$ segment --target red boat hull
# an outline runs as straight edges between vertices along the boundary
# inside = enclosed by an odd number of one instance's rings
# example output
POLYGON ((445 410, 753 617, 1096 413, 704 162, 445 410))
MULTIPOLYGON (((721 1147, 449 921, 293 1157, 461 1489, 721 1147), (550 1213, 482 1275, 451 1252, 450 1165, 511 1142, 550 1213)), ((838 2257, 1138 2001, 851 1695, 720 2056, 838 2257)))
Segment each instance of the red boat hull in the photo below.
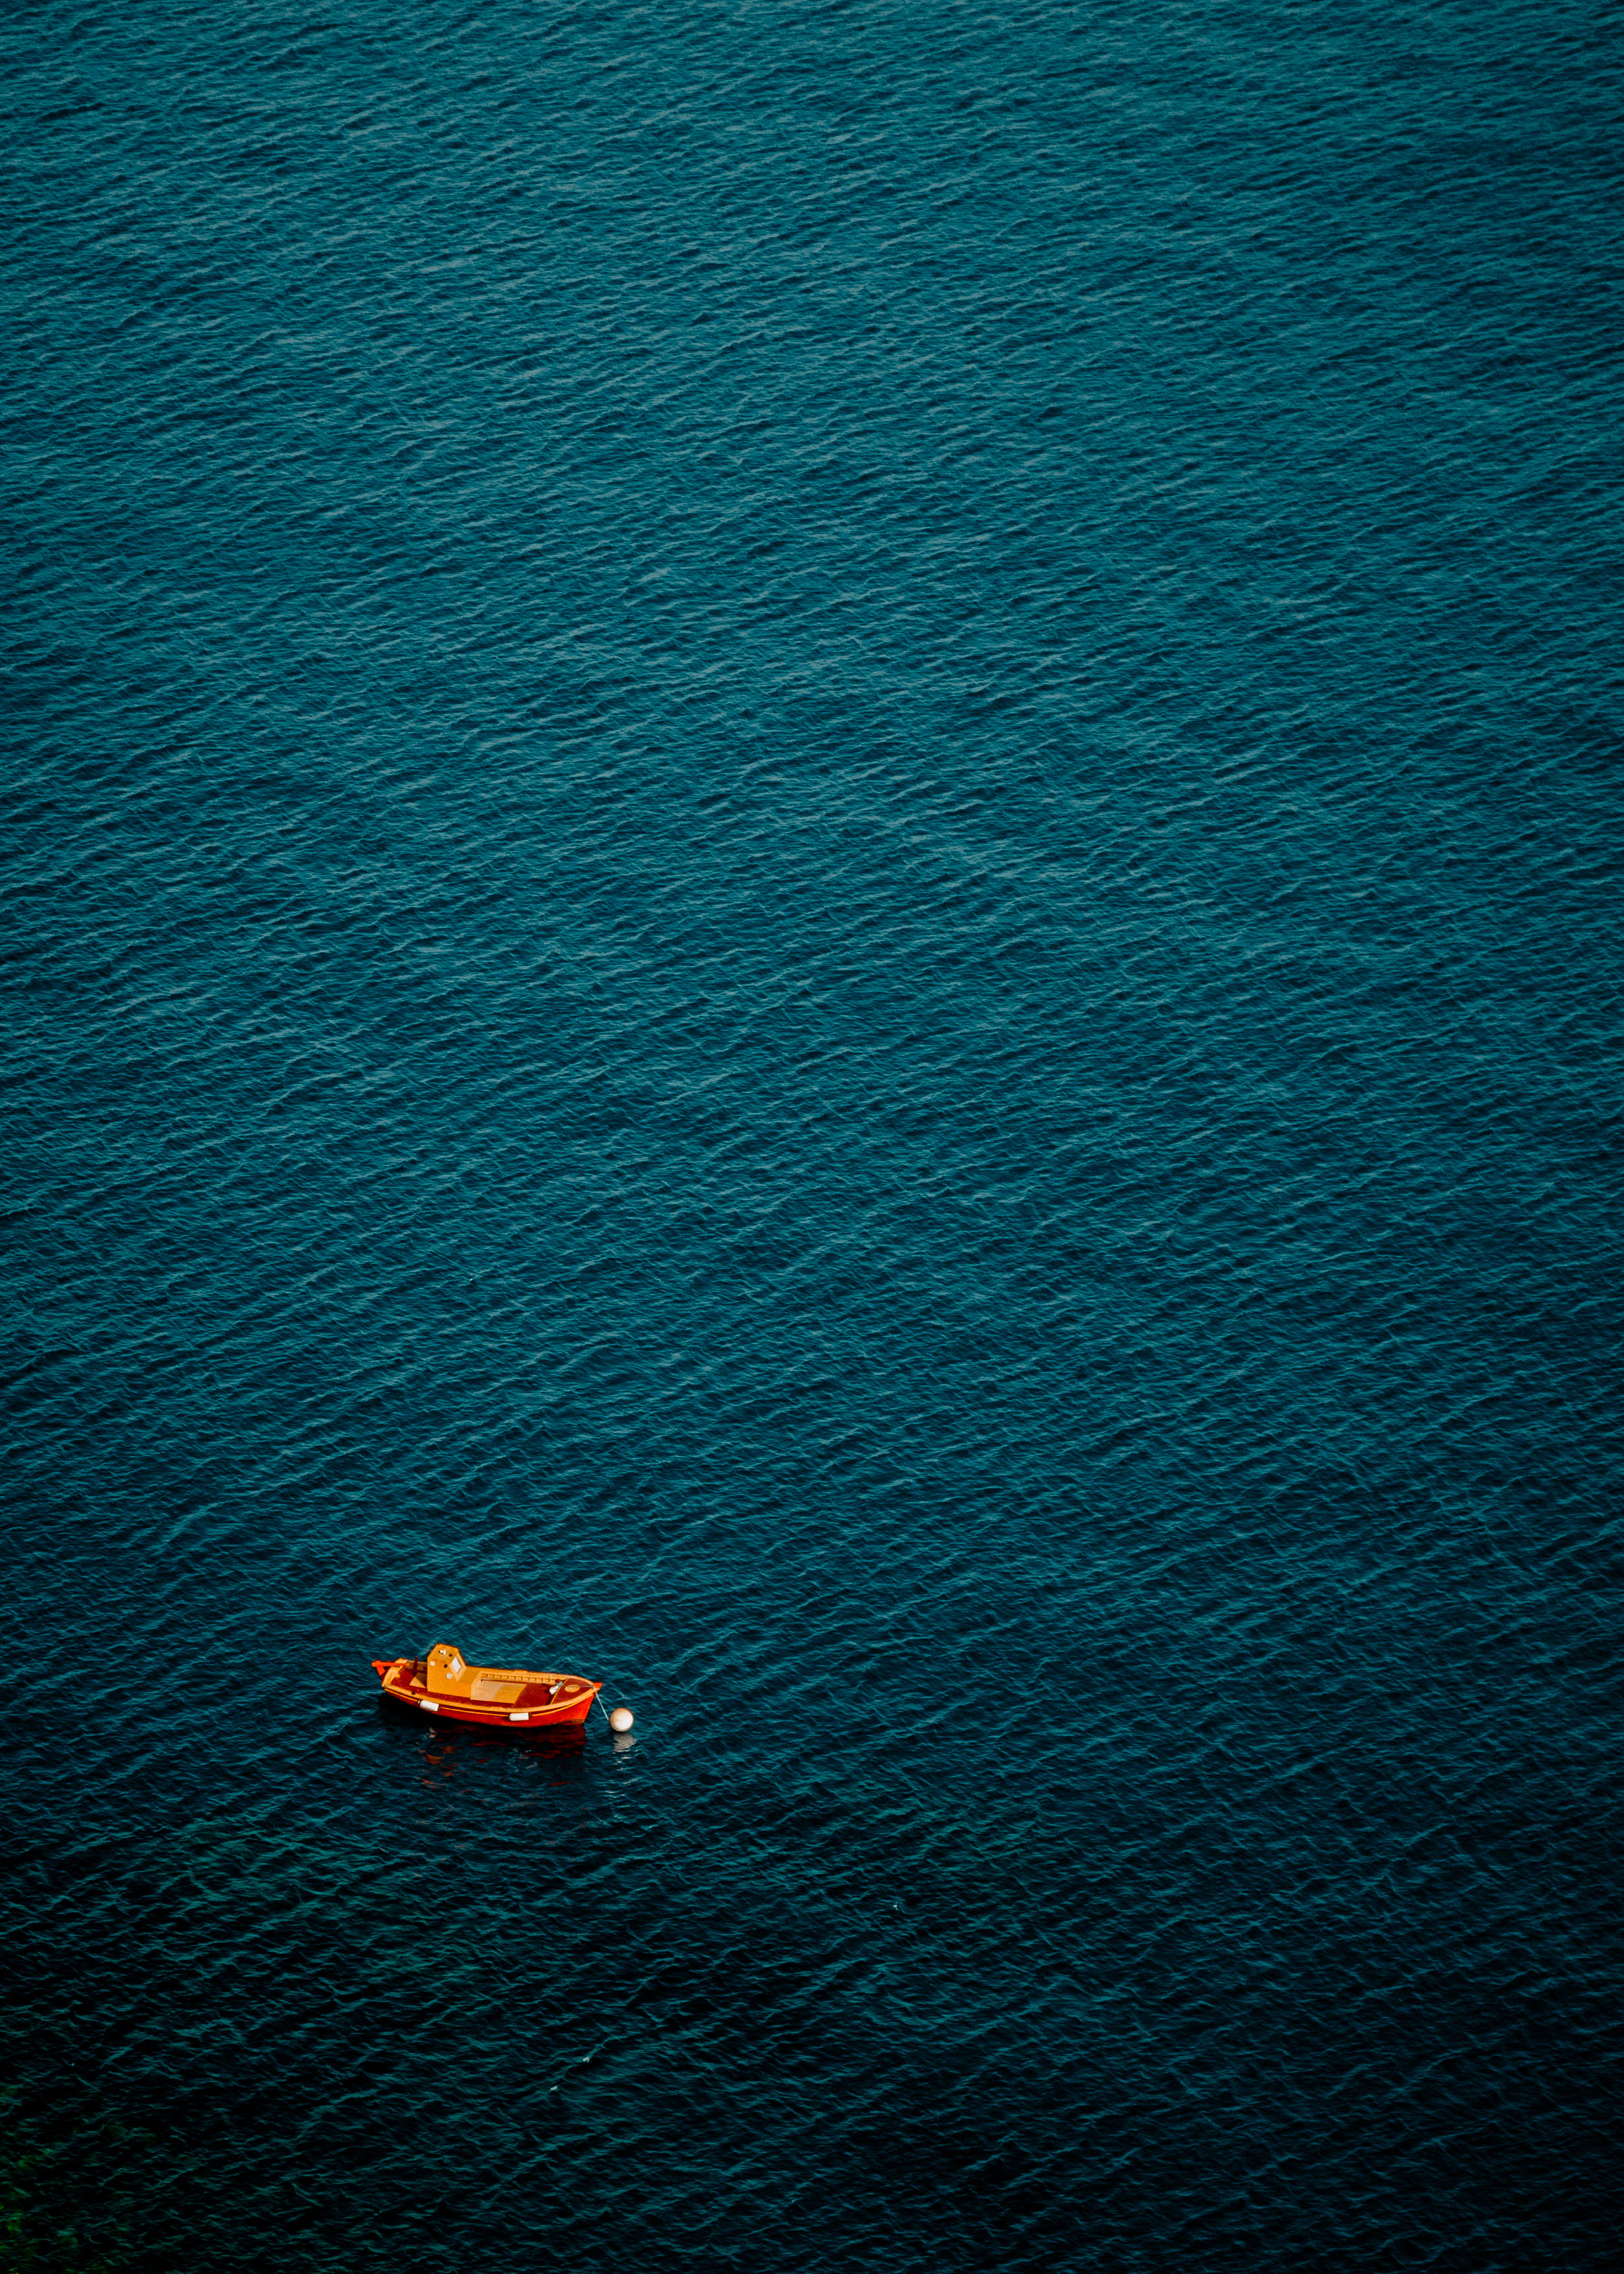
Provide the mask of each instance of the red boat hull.
POLYGON ((539 1677, 501 1683, 503 1689, 518 1690, 518 1697, 499 1702, 477 1699, 431 1686, 425 1660, 403 1659, 372 1661, 385 1697, 396 1705, 430 1718, 520 1735, 551 1729, 579 1728, 586 1720, 602 1685, 581 1677, 556 1677, 550 1683, 539 1677))

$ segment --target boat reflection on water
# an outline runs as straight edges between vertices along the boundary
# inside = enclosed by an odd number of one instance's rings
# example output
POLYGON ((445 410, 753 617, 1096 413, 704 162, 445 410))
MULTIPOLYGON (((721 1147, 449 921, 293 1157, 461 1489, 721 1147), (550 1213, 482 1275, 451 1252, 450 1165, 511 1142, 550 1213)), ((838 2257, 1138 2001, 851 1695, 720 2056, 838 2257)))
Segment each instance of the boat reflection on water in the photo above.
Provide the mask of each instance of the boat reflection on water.
POLYGON ((418 1763, 418 1781, 427 1789, 471 1779, 476 1786, 494 1776, 506 1780, 538 1772, 545 1782, 560 1788, 581 1786, 588 1773, 588 1749, 583 1730, 578 1727, 537 1733, 518 1747, 501 1734, 472 1727, 422 1725, 414 1729, 397 1708, 380 1699, 379 1713, 380 1728, 390 1743, 411 1748, 418 1763))

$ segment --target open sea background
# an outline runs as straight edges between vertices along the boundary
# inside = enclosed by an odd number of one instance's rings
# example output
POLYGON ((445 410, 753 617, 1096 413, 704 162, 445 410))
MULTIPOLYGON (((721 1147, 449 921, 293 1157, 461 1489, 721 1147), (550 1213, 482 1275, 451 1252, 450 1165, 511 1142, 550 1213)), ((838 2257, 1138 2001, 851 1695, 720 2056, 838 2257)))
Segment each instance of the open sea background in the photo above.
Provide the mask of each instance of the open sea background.
POLYGON ((662 0, 622 6, 128 4, 12 7, 4 35, 7 1864, 0 1909, 12 2263, 165 2274, 672 2269, 1591 2269, 1613 2263, 1621 2082, 1618 1308, 1621 19, 1573 0, 1328 6, 662 0), (477 1657, 601 1674, 636 1729, 553 1748, 390 1719, 367 1662, 446 1636, 477 1657))

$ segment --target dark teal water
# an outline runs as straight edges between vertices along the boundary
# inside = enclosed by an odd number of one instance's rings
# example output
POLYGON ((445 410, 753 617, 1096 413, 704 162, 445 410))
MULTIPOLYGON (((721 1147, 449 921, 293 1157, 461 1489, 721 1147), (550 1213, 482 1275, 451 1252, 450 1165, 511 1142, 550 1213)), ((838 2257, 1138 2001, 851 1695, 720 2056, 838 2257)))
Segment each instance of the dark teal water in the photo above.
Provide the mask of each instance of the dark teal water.
POLYGON ((1585 5, 131 5, 16 7, 4 30, 7 1420, 6 2121, 34 2224, 147 2274, 673 2269, 1590 2269, 1611 2263, 1620 2080, 1619 1329, 1620 38, 1585 5), (445 1636, 473 1655, 590 1671, 637 1712, 634 1739, 552 1751, 385 1719, 367 1660, 445 1636))

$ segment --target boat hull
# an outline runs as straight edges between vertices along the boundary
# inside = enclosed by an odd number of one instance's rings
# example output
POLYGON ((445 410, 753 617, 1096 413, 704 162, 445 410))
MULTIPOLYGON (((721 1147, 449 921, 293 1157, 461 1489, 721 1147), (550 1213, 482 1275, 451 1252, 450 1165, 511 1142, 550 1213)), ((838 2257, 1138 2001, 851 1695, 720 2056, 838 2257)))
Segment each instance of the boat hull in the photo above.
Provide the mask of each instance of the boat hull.
POLYGON ((373 1661, 386 1700, 426 1719, 453 1722, 516 1736, 583 1726, 603 1685, 577 1677, 566 1677, 551 1700, 536 1698, 517 1706, 429 1690, 417 1670, 422 1660, 373 1661))

